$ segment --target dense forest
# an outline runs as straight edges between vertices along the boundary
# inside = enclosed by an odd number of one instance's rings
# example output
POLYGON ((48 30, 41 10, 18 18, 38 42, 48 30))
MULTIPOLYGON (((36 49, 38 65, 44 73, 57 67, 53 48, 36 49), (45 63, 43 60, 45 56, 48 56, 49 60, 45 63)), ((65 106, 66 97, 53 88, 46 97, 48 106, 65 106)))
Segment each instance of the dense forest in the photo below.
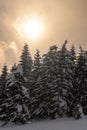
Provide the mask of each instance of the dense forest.
POLYGON ((34 57, 34 60, 32 60, 28 45, 26 44, 25 43, 21 54, 19 63, 13 65, 9 73, 7 66, 3 66, 2 72, 0 76, 0 120, 2 123, 4 125, 10 122, 18 124, 24 124, 30 121, 44 119, 53 119, 67 117, 72 117, 76 119, 82 118, 83 116, 87 114, 87 51, 83 50, 82 46, 79 49, 79 55, 76 55, 75 47, 73 45, 70 50, 66 48, 67 41, 65 41, 63 45, 62 45, 60 49, 56 45, 50 46, 50 47, 47 53, 42 56, 40 55, 40 51, 36 49, 36 53, 34 57))

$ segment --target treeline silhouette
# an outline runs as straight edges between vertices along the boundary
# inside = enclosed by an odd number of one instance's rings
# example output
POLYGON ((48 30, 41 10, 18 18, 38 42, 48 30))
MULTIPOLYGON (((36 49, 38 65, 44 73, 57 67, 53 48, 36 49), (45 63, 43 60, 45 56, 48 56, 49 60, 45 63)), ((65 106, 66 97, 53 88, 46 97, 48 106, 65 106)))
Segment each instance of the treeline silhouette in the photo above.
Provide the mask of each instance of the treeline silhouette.
POLYGON ((11 69, 10 73, 8 73, 8 70, 6 65, 3 67, 1 76, 0 77, 0 121, 2 122, 2 126, 10 122, 12 123, 21 124, 27 123, 29 121, 34 119, 38 120, 39 119, 54 119, 64 117, 73 117, 76 119, 78 119, 82 117, 87 114, 87 51, 83 50, 81 46, 80 49, 79 54, 80 55, 76 56, 75 48, 73 45, 69 51, 66 47, 67 41, 65 41, 60 50, 56 45, 51 46, 46 54, 44 54, 41 58, 40 53, 40 52, 41 51, 37 50, 33 61, 30 54, 29 49, 27 44, 24 45, 23 50, 21 54, 19 63, 18 65, 14 64, 11 69))

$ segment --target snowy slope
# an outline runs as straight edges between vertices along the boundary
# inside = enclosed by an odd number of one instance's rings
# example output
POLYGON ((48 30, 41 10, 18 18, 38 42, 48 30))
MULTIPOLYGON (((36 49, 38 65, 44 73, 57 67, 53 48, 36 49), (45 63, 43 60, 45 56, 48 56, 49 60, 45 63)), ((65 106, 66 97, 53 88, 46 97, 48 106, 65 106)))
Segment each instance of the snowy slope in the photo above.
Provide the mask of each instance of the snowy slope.
POLYGON ((57 120, 51 120, 47 121, 49 120, 34 122, 26 125, 20 126, 11 126, 13 127, 9 126, 11 127, 7 126, 9 127, 5 126, 4 128, 0 128, 0 130, 87 130, 87 119, 73 120, 75 119, 59 119, 57 120))

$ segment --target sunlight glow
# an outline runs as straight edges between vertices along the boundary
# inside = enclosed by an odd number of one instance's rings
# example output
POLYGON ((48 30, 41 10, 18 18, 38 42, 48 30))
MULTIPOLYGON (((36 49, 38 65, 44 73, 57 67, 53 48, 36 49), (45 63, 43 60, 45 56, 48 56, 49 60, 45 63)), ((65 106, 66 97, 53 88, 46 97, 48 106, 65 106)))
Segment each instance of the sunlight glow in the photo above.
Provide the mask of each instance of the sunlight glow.
POLYGON ((17 48, 15 42, 14 41, 9 44, 9 48, 14 49, 16 52, 17 50, 17 48))
POLYGON ((43 30, 43 27, 42 22, 37 19, 33 18, 31 19, 27 19, 19 21, 16 22, 15 27, 20 36, 23 37, 31 39, 34 39, 38 37, 42 34, 43 30))

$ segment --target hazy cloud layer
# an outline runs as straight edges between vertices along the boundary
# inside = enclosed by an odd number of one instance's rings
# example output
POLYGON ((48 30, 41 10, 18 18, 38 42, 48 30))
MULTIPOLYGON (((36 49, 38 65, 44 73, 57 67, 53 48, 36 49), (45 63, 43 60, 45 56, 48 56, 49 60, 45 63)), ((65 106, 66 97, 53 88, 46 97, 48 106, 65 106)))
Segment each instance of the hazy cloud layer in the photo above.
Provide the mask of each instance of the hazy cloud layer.
POLYGON ((35 15, 42 18, 44 22, 45 26, 45 32, 44 36, 36 41, 29 41, 30 48, 31 52, 32 55, 36 49, 39 48, 43 54, 47 50, 52 43, 55 43, 59 45, 62 44, 65 39, 68 39, 70 43, 69 45, 70 47, 70 44, 75 44, 76 48, 80 44, 85 48, 87 49, 87 35, 86 37, 87 31, 87 0, 0 0, 0 60, 0 67, 2 67, 2 65, 7 63, 10 67, 11 66, 13 62, 18 61, 18 58, 20 54, 20 50, 22 49, 23 44, 26 39, 24 39, 20 38, 17 32, 13 26, 13 24, 17 19, 18 18, 29 17, 35 15))

